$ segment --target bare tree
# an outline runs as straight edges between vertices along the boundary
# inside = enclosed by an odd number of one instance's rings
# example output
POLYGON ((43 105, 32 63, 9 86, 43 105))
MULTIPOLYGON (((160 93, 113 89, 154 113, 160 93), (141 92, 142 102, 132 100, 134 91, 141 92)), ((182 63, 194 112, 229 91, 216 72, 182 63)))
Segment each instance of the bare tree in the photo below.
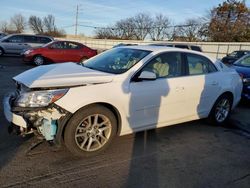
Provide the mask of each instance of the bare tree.
POLYGON ((4 22, 1 22, 0 27, 1 32, 6 33, 8 33, 9 29, 10 30, 8 26, 8 23, 6 21, 2 21, 4 22))
POLYGON ((117 36, 115 36, 112 29, 107 27, 108 28, 99 28, 95 30, 95 37, 101 39, 116 39, 117 36))
POLYGON ((45 17, 44 17, 43 21, 45 29, 48 33, 51 33, 55 31, 56 30, 55 21, 55 17, 53 15, 49 15, 45 17))
POLYGON ((170 23, 171 23, 169 18, 161 14, 159 14, 154 18, 152 28, 150 29, 150 33, 149 33, 151 37, 151 39, 156 41, 160 40, 164 40, 163 39, 168 37, 169 35, 169 29, 170 23))
POLYGON ((56 26, 55 21, 55 17, 53 15, 49 15, 43 18, 43 34, 44 34, 56 37, 64 37, 65 35, 65 31, 62 29, 58 29, 56 26))
POLYGON ((200 32, 203 25, 200 20, 202 19, 188 19, 181 25, 176 28, 176 34, 175 41, 178 38, 183 41, 194 42, 192 41, 197 41, 201 40, 201 35, 200 37, 201 32, 200 32))
POLYGON ((31 29, 32 29, 34 33, 38 34, 42 34, 44 33, 44 29, 43 22, 41 18, 36 16, 30 16, 29 19, 29 25, 31 29))
POLYGON ((150 32, 150 30, 153 24, 153 21, 151 17, 145 13, 141 13, 137 14, 137 15, 133 17, 133 23, 135 27, 135 33, 136 39, 140 40, 144 40, 146 37, 150 32))
POLYGON ((26 25, 25 21, 25 17, 24 16, 20 14, 17 14, 15 15, 11 18, 10 23, 13 28, 13 30, 17 33, 22 33, 25 29, 25 23, 26 25))
POLYGON ((135 31, 136 33, 135 28, 136 30, 133 20, 134 22, 133 18, 126 18, 128 19, 121 20, 116 23, 115 28, 116 28, 115 33, 116 36, 122 39, 130 40, 131 39, 135 39, 135 31))

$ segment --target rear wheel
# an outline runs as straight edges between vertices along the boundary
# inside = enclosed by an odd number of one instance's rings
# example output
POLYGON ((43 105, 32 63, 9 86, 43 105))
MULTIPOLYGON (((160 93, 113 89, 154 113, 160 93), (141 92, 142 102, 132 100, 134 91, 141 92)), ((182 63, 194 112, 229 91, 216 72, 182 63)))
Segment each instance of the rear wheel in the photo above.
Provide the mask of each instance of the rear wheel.
POLYGON ((92 106, 80 110, 73 115, 66 127, 64 135, 64 139, 66 147, 76 156, 90 156, 95 155, 104 150, 108 147, 115 136, 117 131, 117 123, 116 119, 114 115, 108 108, 98 105, 92 106))
POLYGON ((39 66, 44 64, 45 62, 45 60, 43 56, 38 55, 34 57, 33 62, 35 65, 39 66))
POLYGON ((220 96, 215 103, 211 111, 208 119, 210 123, 217 125, 221 125, 225 123, 228 119, 230 115, 232 106, 232 99, 229 95, 225 94, 221 96, 220 96))

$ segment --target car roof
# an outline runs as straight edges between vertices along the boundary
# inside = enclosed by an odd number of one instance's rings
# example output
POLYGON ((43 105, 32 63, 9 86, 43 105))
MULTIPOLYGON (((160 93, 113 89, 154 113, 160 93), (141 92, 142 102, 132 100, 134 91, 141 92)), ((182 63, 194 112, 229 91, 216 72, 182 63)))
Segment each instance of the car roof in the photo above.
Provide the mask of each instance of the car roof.
POLYGON ((16 33, 18 34, 11 34, 7 36, 9 37, 17 35, 26 36, 31 36, 42 37, 46 37, 52 39, 53 39, 53 37, 44 35, 40 35, 28 34, 20 34, 16 33))
POLYGON ((182 52, 191 53, 199 55, 206 57, 212 61, 213 61, 214 63, 215 59, 208 56, 201 52, 187 49, 173 47, 161 46, 141 45, 138 45, 134 46, 126 46, 116 47, 119 48, 126 48, 133 49, 144 50, 153 52, 157 53, 166 52, 182 52))

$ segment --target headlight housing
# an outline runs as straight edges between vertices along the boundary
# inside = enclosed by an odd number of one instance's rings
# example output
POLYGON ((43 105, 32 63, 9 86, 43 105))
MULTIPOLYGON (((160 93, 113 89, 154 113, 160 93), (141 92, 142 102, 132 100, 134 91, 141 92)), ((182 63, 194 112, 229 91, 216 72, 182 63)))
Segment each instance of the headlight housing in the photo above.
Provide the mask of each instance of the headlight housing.
POLYGON ((33 50, 28 50, 23 53, 26 55, 27 55, 33 52, 33 50))
POLYGON ((45 107, 61 98, 67 93, 68 89, 60 89, 56 90, 48 90, 34 91, 22 93, 18 96, 15 102, 15 106, 22 107, 45 107))

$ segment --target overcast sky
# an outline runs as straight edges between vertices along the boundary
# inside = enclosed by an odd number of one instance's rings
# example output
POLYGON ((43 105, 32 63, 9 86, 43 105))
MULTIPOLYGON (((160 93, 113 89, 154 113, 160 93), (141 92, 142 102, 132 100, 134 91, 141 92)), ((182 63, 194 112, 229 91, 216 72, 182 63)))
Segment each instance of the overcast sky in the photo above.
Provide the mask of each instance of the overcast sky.
MULTIPOLYGON (((220 0, 154 0, 150 1, 140 0, 1 0, 0 22, 1 21, 9 20, 12 15, 20 13, 27 18, 31 15, 34 15, 42 17, 52 13, 55 17, 57 26, 66 30, 67 33, 72 34, 74 33, 74 27, 66 27, 75 24, 76 4, 80 5, 79 18, 79 23, 83 25, 98 26, 100 27, 109 25, 115 23, 115 21, 132 16, 138 13, 143 12, 153 15, 161 13, 167 16, 176 24, 180 24, 188 18, 196 18, 204 16, 212 8, 224 1, 220 0)), ((87 35, 93 34, 93 29, 85 27, 79 27, 78 31, 87 35)), ((249 7, 250 5, 250 0, 245 1, 249 7)))

